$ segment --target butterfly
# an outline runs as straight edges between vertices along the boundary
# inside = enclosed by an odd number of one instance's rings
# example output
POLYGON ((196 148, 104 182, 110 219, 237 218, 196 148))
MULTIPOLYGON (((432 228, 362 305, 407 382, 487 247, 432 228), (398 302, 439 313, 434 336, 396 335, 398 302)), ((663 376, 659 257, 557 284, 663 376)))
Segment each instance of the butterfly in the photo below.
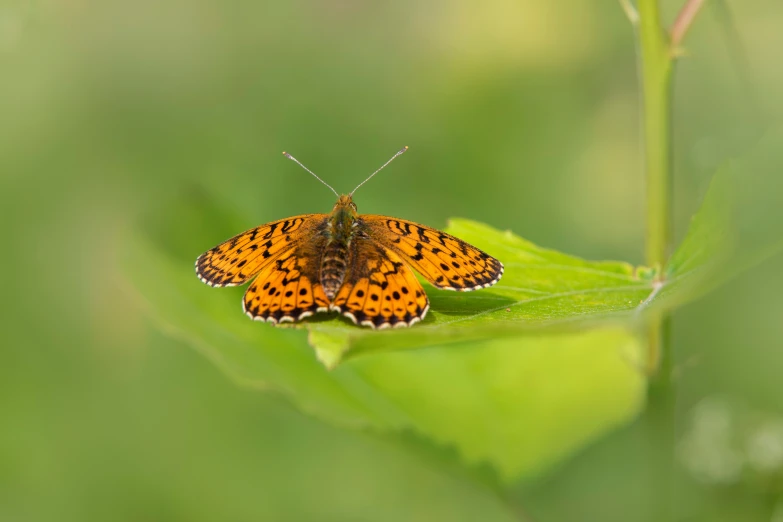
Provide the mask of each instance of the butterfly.
POLYGON ((449 234, 409 221, 387 216, 359 214, 352 197, 356 190, 405 151, 406 146, 347 195, 340 195, 329 185, 288 153, 282 153, 306 170, 334 192, 338 199, 330 214, 305 214, 258 226, 231 238, 199 256, 196 262, 196 272, 201 281, 213 287, 237 286, 252 281, 243 298, 243 311, 252 319, 276 324, 299 321, 316 313, 336 311, 358 324, 378 329, 411 326, 424 318, 429 308, 429 301, 412 268, 436 288, 459 291, 469 291, 491 286, 498 282, 504 272, 502 263, 479 249, 449 234))

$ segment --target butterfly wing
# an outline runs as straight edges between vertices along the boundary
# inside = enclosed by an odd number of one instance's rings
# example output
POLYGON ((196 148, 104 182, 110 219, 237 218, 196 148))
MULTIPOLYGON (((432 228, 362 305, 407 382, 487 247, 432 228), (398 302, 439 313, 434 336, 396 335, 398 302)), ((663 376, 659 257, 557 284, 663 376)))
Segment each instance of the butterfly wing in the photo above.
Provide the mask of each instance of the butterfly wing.
POLYGON ((224 242, 201 255, 196 262, 196 271, 199 278, 206 284, 219 287, 240 285, 245 283, 280 256, 302 242, 306 242, 326 226, 327 214, 307 214, 293 217, 279 221, 262 225, 242 233, 224 242))
POLYGON ((243 309, 248 316, 256 320, 264 320, 275 323, 299 320, 315 312, 328 310, 329 304, 318 277, 320 256, 326 241, 327 214, 308 214, 294 217, 260 226, 238 235, 201 255, 196 262, 196 271, 202 281, 212 286, 233 286, 245 283, 256 276, 243 298, 243 309))
POLYGON ((429 282, 437 288, 460 291, 468 291, 491 286, 498 282, 503 273, 503 266, 501 262, 477 248, 449 234, 412 222, 396 218, 376 215, 361 215, 359 227, 368 237, 392 250, 410 264, 429 282))
POLYGON ((253 319, 276 323, 298 321, 315 313, 328 310, 330 303, 320 283, 319 275, 321 254, 325 245, 326 237, 320 234, 309 237, 297 246, 288 250, 263 268, 248 289, 243 298, 243 311, 253 319))
POLYGON ((413 273, 400 256, 390 249, 370 239, 358 237, 350 245, 348 269, 343 283, 335 297, 331 309, 338 311, 358 324, 379 328, 410 326, 424 318, 430 305, 425 292, 413 273))

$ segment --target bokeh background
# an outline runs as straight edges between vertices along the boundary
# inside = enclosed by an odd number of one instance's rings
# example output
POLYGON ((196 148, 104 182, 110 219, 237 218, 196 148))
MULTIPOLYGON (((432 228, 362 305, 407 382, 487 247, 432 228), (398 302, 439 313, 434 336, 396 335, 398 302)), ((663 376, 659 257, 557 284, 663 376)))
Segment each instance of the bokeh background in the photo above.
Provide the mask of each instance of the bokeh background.
MULTIPOLYGON (((450 216, 468 217, 514 232, 541 245, 589 258, 643 262, 643 202, 634 33, 617 2, 515 0, 404 2, 242 2, 237 0, 45 1, 3 0, 0 4, 0 169, 3 234, 2 347, 0 353, 0 521, 139 520, 539 520, 630 520, 657 495, 630 480, 644 425, 625 426, 549 472, 511 488, 516 511, 493 491, 388 437, 341 430, 303 415, 277 396, 237 387, 197 352, 160 332, 129 297, 116 259, 137 224, 177 200, 204 201, 202 217, 175 222, 181 237, 203 239, 203 250, 222 238, 207 226, 213 207, 254 219, 247 226, 299 213, 329 211, 332 193, 279 154, 287 149, 339 190, 349 191, 404 144, 412 149, 356 194, 360 211, 401 216, 440 228, 450 216)), ((674 315, 674 343, 679 367, 677 511, 683 520, 780 521, 783 456, 783 273, 779 254, 674 315)), ((774 0, 714 1, 702 12, 687 40, 687 56, 678 64, 675 85, 675 201, 677 237, 681 239, 716 167, 751 143, 760 120, 783 115, 783 69, 778 65, 783 42, 783 4, 774 0)), ((663 1, 665 19, 672 20, 680 1, 663 1)))

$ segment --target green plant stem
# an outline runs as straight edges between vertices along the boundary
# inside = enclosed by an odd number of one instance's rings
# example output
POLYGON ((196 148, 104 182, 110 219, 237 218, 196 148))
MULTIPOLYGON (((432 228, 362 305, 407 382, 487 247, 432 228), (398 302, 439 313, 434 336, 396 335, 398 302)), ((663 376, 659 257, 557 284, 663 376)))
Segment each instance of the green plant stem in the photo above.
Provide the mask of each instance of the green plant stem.
MULTIPOLYGON (((663 283, 665 276, 664 267, 669 257, 672 243, 671 118, 672 53, 669 38, 661 24, 658 0, 638 0, 639 19, 638 26, 640 73, 642 90, 643 148, 646 183, 646 264, 658 270, 657 283, 663 283)), ((648 326, 647 371, 650 376, 645 431, 648 437, 646 466, 649 473, 649 498, 653 502, 647 515, 656 521, 672 520, 672 500, 674 429, 674 391, 671 376, 672 363, 668 316, 659 312, 652 317, 648 326)))

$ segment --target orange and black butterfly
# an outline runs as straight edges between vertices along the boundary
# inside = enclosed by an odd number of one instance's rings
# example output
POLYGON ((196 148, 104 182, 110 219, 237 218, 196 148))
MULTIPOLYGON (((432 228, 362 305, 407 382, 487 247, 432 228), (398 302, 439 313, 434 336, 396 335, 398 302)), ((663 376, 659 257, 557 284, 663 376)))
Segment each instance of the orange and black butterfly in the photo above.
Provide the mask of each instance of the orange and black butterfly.
POLYGON ((318 312, 337 311, 357 324, 378 328, 410 326, 424 318, 429 308, 429 301, 411 267, 437 288, 459 291, 469 291, 491 286, 502 277, 503 266, 499 261, 475 247, 451 235, 413 222, 391 217, 359 214, 351 196, 358 188, 408 148, 404 147, 348 195, 341 195, 289 154, 283 153, 333 190, 338 199, 330 214, 306 214, 262 225, 238 235, 202 254, 195 263, 198 278, 210 286, 236 286, 253 280, 243 299, 243 310, 252 319, 278 323, 299 321, 318 312))

